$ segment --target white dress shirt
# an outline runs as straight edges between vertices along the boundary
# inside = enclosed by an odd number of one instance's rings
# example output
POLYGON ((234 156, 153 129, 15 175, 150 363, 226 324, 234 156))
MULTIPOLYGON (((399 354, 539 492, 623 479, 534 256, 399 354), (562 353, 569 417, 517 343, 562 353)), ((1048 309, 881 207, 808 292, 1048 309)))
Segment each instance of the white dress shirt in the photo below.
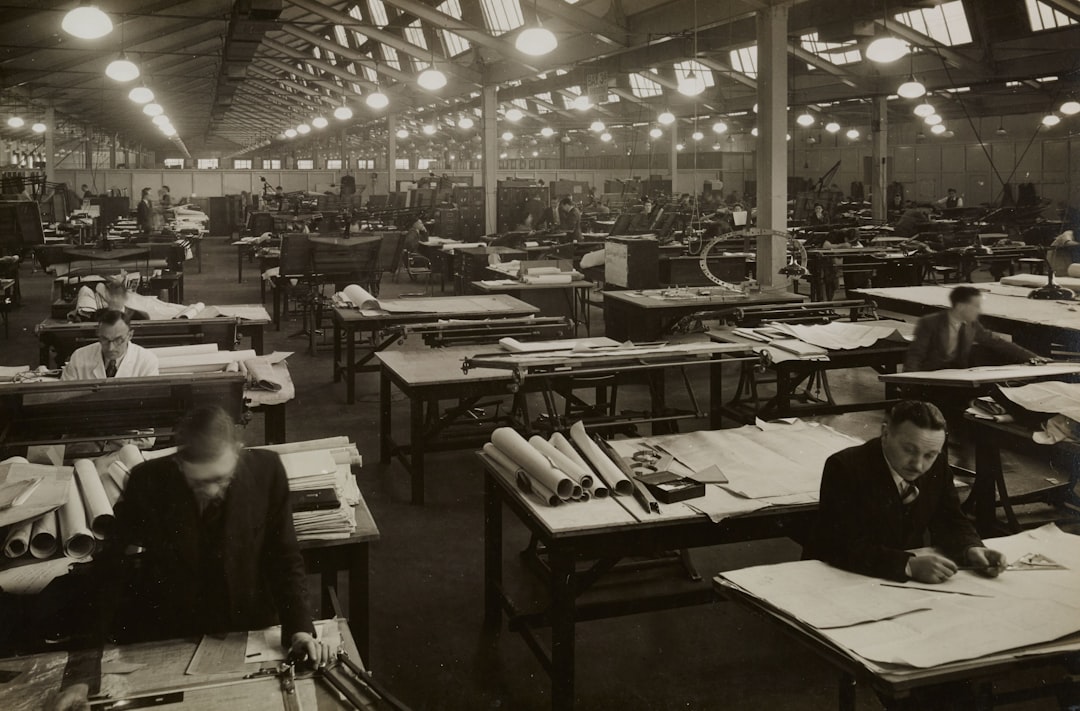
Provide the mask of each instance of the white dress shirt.
MULTIPOLYGON (((106 378, 106 364, 103 359, 101 343, 93 343, 74 351, 62 372, 62 380, 89 380, 106 378)), ((143 377, 160 375, 157 357, 150 351, 134 343, 129 343, 125 354, 117 363, 117 371, 115 377, 143 377)))

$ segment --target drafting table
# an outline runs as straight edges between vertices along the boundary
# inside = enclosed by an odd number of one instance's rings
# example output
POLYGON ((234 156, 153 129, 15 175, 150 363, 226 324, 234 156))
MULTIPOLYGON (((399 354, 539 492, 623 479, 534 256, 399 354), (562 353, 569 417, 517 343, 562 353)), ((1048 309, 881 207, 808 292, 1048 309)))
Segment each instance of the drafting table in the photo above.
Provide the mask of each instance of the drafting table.
MULTIPOLYGON (((0 707, 17 709, 30 698, 44 699, 58 688, 65 669, 73 664, 99 676, 90 680, 90 694, 108 694, 119 708, 161 707, 180 711, 229 708, 233 711, 287 711, 291 708, 283 695, 279 679, 272 675, 243 680, 245 675, 276 664, 267 662, 237 663, 235 672, 191 674, 186 673, 201 640, 193 638, 138 643, 69 652, 57 651, 0 660, 0 668, 6 672, 22 672, 10 682, 0 685, 0 707), (135 670, 124 674, 108 673, 119 664, 139 664, 135 670), (130 705, 121 703, 130 699, 130 705)), ((323 681, 316 680, 312 673, 297 669, 295 699, 304 710, 337 711, 353 708, 323 681)), ((343 647, 354 661, 362 664, 363 656, 354 640, 349 622, 340 617, 337 622, 343 647)), ((238 653, 242 656, 247 645, 245 639, 238 653)), ((107 709, 108 705, 95 705, 94 710, 107 709)), ((222 659, 221 664, 229 666, 231 660, 222 659)))
MULTIPOLYGON (((673 591, 648 594, 622 586, 625 592, 614 598, 609 594, 594 598, 589 589, 622 559, 681 549, 786 537, 800 540, 816 517, 817 501, 764 508, 748 514, 728 517, 717 523, 680 505, 662 505, 663 514, 646 515, 632 497, 611 497, 551 507, 517 489, 512 472, 504 472, 482 453, 477 454, 484 469, 484 625, 491 634, 499 630, 505 612, 511 630, 519 632, 550 675, 553 711, 572 711, 575 697, 575 644, 577 623, 642 612, 712 603, 714 597, 706 584, 684 585, 673 591), (504 506, 546 551, 547 563, 540 565, 547 609, 523 609, 525 602, 512 599, 503 580, 503 514, 504 506), (551 627, 551 650, 546 650, 537 632, 544 627, 551 627)), ((788 436, 781 430, 774 435, 778 440, 788 436)), ((723 441, 725 429, 714 433, 723 441)))
MULTIPOLYGON (((131 322, 134 330, 133 342, 148 348, 168 346, 213 343, 217 345, 219 350, 235 350, 241 321, 237 318, 218 317, 207 319, 196 319, 142 320, 131 322)), ((74 349, 97 342, 97 322, 70 323, 47 320, 37 325, 36 330, 39 341, 39 365, 59 367, 66 363, 74 349)))
MULTIPOLYGON (((826 356, 801 358, 734 333, 727 327, 710 329, 707 333, 712 340, 722 343, 737 343, 769 352, 769 368, 775 372, 775 394, 762 405, 758 397, 756 375, 751 364, 743 364, 739 385, 731 401, 724 405, 724 413, 741 422, 752 423, 755 418, 772 419, 799 416, 837 414, 886 408, 897 400, 896 388, 882 376, 886 384, 883 399, 863 399, 848 403, 836 403, 827 380, 815 377, 830 371, 870 367, 880 374, 895 373, 904 360, 909 344, 905 341, 883 340, 869 347, 849 349, 830 349, 826 356), (814 396, 809 389, 818 383, 825 399, 814 396), (797 391, 805 382, 806 386, 802 394, 797 391), (805 402, 795 404, 800 398, 805 402)), ((903 334, 913 334, 913 325, 897 321, 859 321, 865 325, 893 325, 903 334)))
POLYGON ((157 437, 170 437, 177 423, 186 412, 202 406, 220 405, 238 422, 243 411, 245 376, 238 373, 204 373, 198 374, 92 380, 13 383, 0 384, 0 450, 9 451, 36 444, 88 442, 131 437, 132 431, 154 429, 157 437))
MULTIPOLYGON (((591 320, 588 301, 588 295, 594 286, 593 282, 580 279, 564 284, 528 284, 524 283, 506 284, 489 281, 471 281, 471 293, 494 294, 505 294, 537 307, 542 316, 564 316, 571 319, 576 333, 579 325, 584 325, 586 337, 591 334, 591 320)), ((505 281, 506 277, 502 275, 494 280, 505 281)))
MULTIPOLYGON (((597 407, 606 405, 600 391, 609 386, 648 383, 652 400, 651 413, 636 419, 621 419, 621 423, 648 423, 662 427, 686 415, 671 414, 667 409, 663 379, 667 370, 695 366, 708 367, 710 374, 710 403, 721 402, 722 382, 721 351, 711 358, 659 361, 642 367, 619 369, 603 367, 605 379, 597 382, 595 373, 577 383, 580 373, 561 371, 545 375, 533 374, 520 378, 518 373, 504 368, 474 367, 463 373, 463 361, 485 351, 497 350, 497 345, 442 348, 420 351, 386 351, 376 355, 382 364, 380 391, 380 461, 387 465, 396 457, 410 475, 413 504, 423 504, 426 455, 434 452, 476 447, 486 441, 491 432, 470 416, 471 411, 483 398, 503 398, 514 394, 514 403, 509 413, 490 425, 512 423, 529 428, 531 419, 523 396, 528 393, 544 393, 548 416, 553 425, 561 417, 550 395, 555 393, 570 401, 576 388, 598 390, 597 407), (410 438, 408 444, 397 443, 392 434, 392 392, 395 387, 408 397, 410 409, 410 438), (463 416, 472 431, 463 436, 453 432, 452 427, 463 416), (448 400, 458 403, 444 413, 439 411, 439 403, 448 400), (516 415, 525 421, 516 424, 516 415)), ((576 343, 604 346, 618 344, 606 338, 576 339, 576 343)), ((720 425, 714 414, 714 428, 720 425)))
POLYGON ((618 341, 646 342, 660 340, 680 318, 698 311, 761 304, 776 304, 801 302, 807 300, 804 296, 788 291, 751 294, 736 294, 718 287, 687 289, 687 298, 666 298, 661 295, 664 290, 630 291, 605 291, 603 300, 605 335, 618 341), (700 296, 703 292, 709 295, 700 296))
POLYGON ((431 323, 448 319, 496 319, 522 317, 538 314, 537 308, 507 295, 442 297, 415 300, 407 298, 383 301, 388 306, 408 308, 410 303, 429 305, 434 304, 439 309, 411 312, 394 310, 362 312, 354 308, 334 307, 331 314, 334 327, 333 348, 333 382, 339 382, 344 378, 346 386, 346 403, 355 403, 355 377, 358 372, 378 372, 378 364, 371 363, 377 354, 401 338, 400 327, 410 324, 431 323), (366 334, 370 335, 370 344, 357 341, 366 334), (362 352, 358 360, 356 351, 359 344, 362 352))
MULTIPOLYGON (((1080 350, 1080 302, 1063 302, 1026 299, 1030 289, 992 284, 970 284, 983 291, 981 323, 994 331, 1010 334, 1016 343, 1037 353, 1049 357, 1055 344, 1073 351, 1080 350)), ((859 289, 858 293, 873 300, 879 309, 917 316, 921 316, 949 308, 949 292, 957 285, 859 289)))
POLYGON ((1080 443, 1064 441, 1051 445, 1041 445, 1033 442, 1031 429, 1016 423, 1000 423, 966 414, 965 419, 974 429, 976 476, 965 508, 973 511, 977 528, 983 537, 1021 531, 1013 506, 1041 502, 1057 505, 1066 499, 1075 473, 1080 470, 1080 443), (1046 482, 1047 486, 1016 496, 1009 496, 1003 470, 1001 454, 1003 446, 1031 453, 1035 452, 1050 456, 1061 477, 1055 482, 1046 482), (998 518, 995 510, 1002 507, 1006 520, 1003 524, 998 518))
MULTIPOLYGON (((749 610, 773 624, 792 640, 810 651, 837 671, 839 684, 838 707, 841 711, 856 711, 856 684, 862 684, 874 691, 885 709, 892 711, 920 711, 929 700, 967 684, 972 685, 970 702, 953 708, 1004 708, 1040 697, 1058 696, 1059 700, 1075 699, 1080 690, 1075 674, 1080 638, 1074 633, 1056 641, 1018 647, 969 659, 922 667, 874 662, 830 637, 831 630, 815 628, 790 613, 790 605, 776 599, 759 589, 754 594, 727 579, 722 573, 712 581, 719 597, 749 610), (994 683, 1023 670, 1056 668, 1060 681, 1035 673, 1020 674, 1020 685, 1010 683, 1006 691, 994 690, 994 683)), ((796 563, 770 566, 776 591, 798 589, 805 575, 796 563)), ((824 566, 822 571, 813 573, 817 590, 828 586, 822 580, 834 578, 850 582, 855 576, 824 566)), ((910 615, 933 614, 937 606, 953 603, 957 595, 928 593, 925 602, 933 607, 928 611, 916 611, 910 615)), ((879 638, 892 622, 864 623, 866 639, 879 638)), ((914 632, 908 644, 909 649, 924 652, 937 646, 914 632)), ((986 627, 987 639, 999 625, 988 619, 986 625, 966 619, 957 625, 986 627)), ((1058 571, 1006 571, 1003 576, 1047 576, 1058 571)), ((864 589, 869 596, 892 589, 871 584, 864 589)), ((1038 552, 1037 542, 1034 550, 1009 546, 1022 552, 1038 552)), ((968 597, 972 601, 983 604, 984 598, 968 597)), ((960 572, 958 576, 975 576, 969 572, 960 572)), ((1028 705, 1018 705, 1014 708, 1032 708, 1028 705)), ((1052 700, 1047 707, 1056 707, 1052 700)), ((1061 533, 1066 538, 1077 537, 1061 533)))
POLYGON ((935 371, 926 371, 885 374, 878 377, 884 382, 899 386, 919 386, 977 390, 997 384, 1027 382, 1062 379, 1075 381, 1080 374, 1080 363, 1063 363, 1032 365, 1025 364, 1009 365, 981 366, 963 369, 946 369, 935 371))

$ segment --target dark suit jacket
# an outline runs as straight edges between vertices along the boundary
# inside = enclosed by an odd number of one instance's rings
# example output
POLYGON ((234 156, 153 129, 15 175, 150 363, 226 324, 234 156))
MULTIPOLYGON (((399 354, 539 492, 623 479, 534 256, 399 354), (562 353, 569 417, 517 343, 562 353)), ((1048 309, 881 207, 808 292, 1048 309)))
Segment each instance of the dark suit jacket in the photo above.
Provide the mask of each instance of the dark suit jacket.
POLYGON ((915 482, 920 494, 910 505, 902 504, 883 452, 880 437, 830 456, 824 467, 817 521, 803 556, 822 560, 834 566, 862 574, 894 580, 906 580, 905 569, 910 554, 906 550, 925 546, 924 535, 929 532, 932 545, 959 561, 968 547, 982 544, 970 521, 962 514, 945 453, 941 455, 931 468, 915 482))
MULTIPOLYGON (((132 604, 114 618, 122 625, 116 630, 122 638, 160 639, 222 630, 203 630, 194 612, 199 586, 198 505, 173 457, 144 462, 133 470, 123 496, 116 506, 116 535, 111 538, 111 562, 116 565, 126 544, 145 548, 131 577, 132 604)), ((298 631, 314 632, 307 596, 303 561, 294 532, 285 471, 278 456, 270 451, 243 451, 224 505, 224 570, 228 592, 227 617, 231 631, 258 629, 280 622, 285 644, 298 631)))
POLYGON ((972 346, 977 345, 990 351, 995 357, 1006 362, 1024 363, 1037 355, 1013 343, 1000 338, 977 322, 962 329, 953 362, 947 356, 950 322, 948 310, 922 317, 915 327, 915 337, 906 354, 904 366, 905 372, 940 370, 953 367, 963 368, 972 367, 972 346))
POLYGON ((152 207, 146 200, 140 200, 137 206, 137 224, 142 228, 149 229, 151 225, 152 207))

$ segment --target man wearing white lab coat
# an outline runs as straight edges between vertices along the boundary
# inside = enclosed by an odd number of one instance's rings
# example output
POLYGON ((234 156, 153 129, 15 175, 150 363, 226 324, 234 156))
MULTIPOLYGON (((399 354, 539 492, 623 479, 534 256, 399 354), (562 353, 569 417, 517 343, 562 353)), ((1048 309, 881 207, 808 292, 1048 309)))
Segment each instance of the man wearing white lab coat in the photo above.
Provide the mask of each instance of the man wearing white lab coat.
POLYGON ((136 377, 155 376, 159 374, 158 361, 153 353, 131 342, 132 330, 129 317, 122 311, 103 311, 98 322, 98 342, 75 350, 63 370, 62 380, 78 380, 101 379, 116 377, 136 377))

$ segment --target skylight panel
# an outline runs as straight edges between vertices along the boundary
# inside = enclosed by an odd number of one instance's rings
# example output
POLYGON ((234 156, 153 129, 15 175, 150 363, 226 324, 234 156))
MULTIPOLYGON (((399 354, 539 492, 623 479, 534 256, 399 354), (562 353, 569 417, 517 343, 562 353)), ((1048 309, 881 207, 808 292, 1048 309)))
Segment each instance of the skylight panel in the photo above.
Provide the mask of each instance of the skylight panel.
POLYGON ((427 40, 419 19, 418 19, 406 26, 404 32, 406 40, 411 43, 424 49, 428 49, 427 40))
POLYGON ((525 98, 521 98, 511 99, 511 103, 515 106, 523 110, 528 110, 528 104, 525 98))
POLYGON ((952 0, 932 8, 924 8, 901 13, 895 16, 896 20, 943 45, 950 46, 972 43, 972 36, 964 9, 962 0, 952 0))
POLYGON ((572 109, 574 106, 574 102, 577 96, 580 96, 581 92, 580 86, 575 85, 566 88, 561 96, 565 109, 572 109))
POLYGON ((754 78, 757 76, 757 46, 753 46, 732 50, 729 55, 732 66, 735 70, 749 77, 754 78))
MULTIPOLYGON (((334 37, 338 44, 344 47, 349 47, 347 34, 343 25, 334 25, 334 37)), ((352 8, 357 11, 357 14, 359 14, 358 8, 352 8)))
POLYGON ((367 65, 361 65, 362 72, 365 78, 369 81, 374 83, 377 82, 378 78, 376 70, 372 67, 367 65))
POLYGON ((621 101, 621 97, 617 94, 609 91, 608 97, 606 103, 618 103, 621 101))
POLYGON ((648 98, 662 95, 663 91, 661 85, 649 78, 639 73, 631 73, 629 77, 632 93, 639 98, 648 98))
POLYGON ((389 24, 389 18, 387 10, 383 0, 367 0, 369 10, 373 24, 378 27, 382 28, 389 24))
MULTIPOLYGON (((447 56, 453 57, 470 50, 470 45, 468 41, 458 34, 443 29, 441 33, 445 47, 447 56)), ((438 10, 458 20, 462 20, 462 12, 460 0, 447 0, 436 7, 438 10)))
POLYGON ((488 28, 497 35, 507 32, 523 25, 524 21, 519 0, 480 0, 481 9, 488 28))
POLYGON ((702 77, 706 87, 711 87, 715 86, 715 80, 712 71, 696 60, 686 60, 688 61, 677 62, 674 66, 677 79, 679 82, 687 80, 691 72, 702 77))
POLYGON ((1027 12, 1032 31, 1036 32, 1064 27, 1077 24, 1076 20, 1069 16, 1039 0, 1025 0, 1027 12))
POLYGON ((395 69, 401 69, 398 53, 396 49, 387 45, 380 45, 384 59, 388 65, 395 69))
MULTIPOLYGON (((369 40, 364 34, 359 31, 354 29, 352 32, 357 48, 363 45, 369 40)), ((363 21, 362 15, 358 5, 353 5, 349 11, 349 15, 359 22, 363 21)), ((344 46, 348 46, 347 41, 339 37, 338 42, 344 46)))
POLYGON ((535 95, 537 112, 543 114, 551 112, 551 108, 548 107, 553 104, 551 92, 545 92, 535 95))
POLYGON ((821 41, 817 32, 801 36, 800 40, 802 48, 818 57, 835 65, 840 66, 855 63, 862 61, 861 51, 859 50, 857 41, 853 40, 845 42, 829 42, 821 41))

